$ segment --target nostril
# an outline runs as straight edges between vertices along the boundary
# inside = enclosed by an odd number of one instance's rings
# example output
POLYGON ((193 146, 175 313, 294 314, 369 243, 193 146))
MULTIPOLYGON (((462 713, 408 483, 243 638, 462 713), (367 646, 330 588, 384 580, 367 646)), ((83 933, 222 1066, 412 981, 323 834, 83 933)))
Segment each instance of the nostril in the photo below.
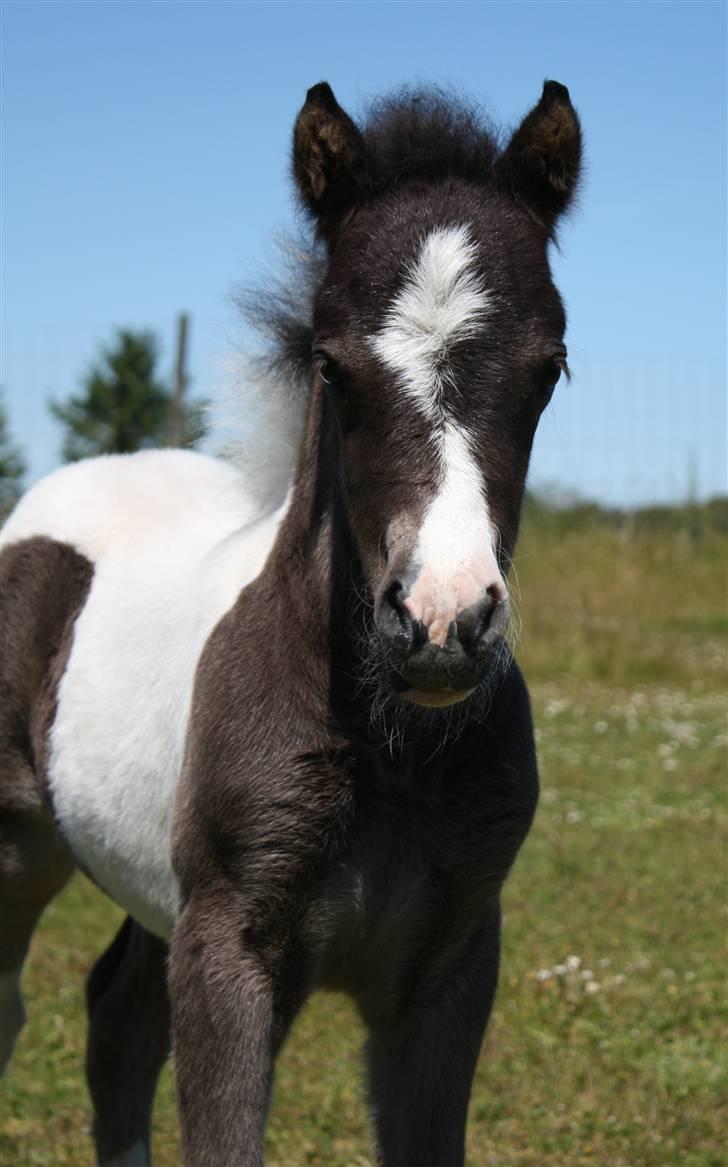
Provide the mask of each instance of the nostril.
POLYGON ((395 579, 387 588, 384 593, 383 602, 397 613, 406 615, 402 596, 403 590, 401 582, 395 579))
POLYGON ((472 641, 476 646, 481 641, 488 631, 492 621, 494 612, 499 601, 493 594, 493 590, 496 585, 493 585, 487 589, 487 594, 479 609, 472 633, 472 641))
POLYGON ((464 647, 472 651, 500 637, 507 627, 509 610, 507 591, 499 584, 489 585, 480 604, 475 608, 470 610, 469 619, 463 619, 462 614, 458 620, 459 638, 464 647))
POLYGON ((380 622, 380 628, 383 634, 391 641, 393 645, 401 650, 406 650, 410 647, 413 637, 413 628, 411 619, 404 605, 404 590, 400 581, 394 580, 385 590, 382 599, 380 622))

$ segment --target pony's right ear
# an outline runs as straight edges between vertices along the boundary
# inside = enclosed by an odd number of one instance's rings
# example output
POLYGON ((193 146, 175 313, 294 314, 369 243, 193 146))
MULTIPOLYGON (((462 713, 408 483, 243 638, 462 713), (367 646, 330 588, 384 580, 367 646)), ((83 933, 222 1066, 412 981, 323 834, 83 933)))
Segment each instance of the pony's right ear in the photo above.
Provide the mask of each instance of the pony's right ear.
POLYGON ((350 117, 339 105, 328 83, 321 82, 308 90, 306 100, 299 114, 294 128, 293 167, 298 189, 305 204, 318 220, 320 227, 324 232, 357 201, 366 186, 366 151, 363 137, 350 117))

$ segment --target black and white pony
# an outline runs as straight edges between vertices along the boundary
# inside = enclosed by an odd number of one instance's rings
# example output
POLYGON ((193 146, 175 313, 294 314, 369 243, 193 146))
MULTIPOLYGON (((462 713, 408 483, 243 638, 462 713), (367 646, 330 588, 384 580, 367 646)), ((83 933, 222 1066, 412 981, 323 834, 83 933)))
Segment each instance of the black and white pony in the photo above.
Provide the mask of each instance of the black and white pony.
POLYGON ((580 127, 565 87, 547 81, 541 98, 503 148, 471 110, 427 90, 375 105, 368 121, 357 127, 323 82, 310 90, 295 126, 293 171, 324 257, 312 294, 310 322, 273 309, 277 370, 306 383, 305 415, 291 487, 281 507, 261 513, 243 475, 230 464, 177 450, 104 458, 65 467, 32 489, 7 522, 0 558, 2 662, 0 676, 0 1066, 7 1062, 24 1016, 18 981, 31 937, 43 909, 79 865, 129 916, 88 980, 88 1069, 98 1161, 104 1167, 142 1167, 149 1162, 149 1123, 156 1078, 173 1042, 186 1167, 259 1167, 275 1058, 302 1003, 319 986, 351 993, 367 1026, 368 1086, 378 1161, 386 1167, 462 1166, 467 1101, 498 974, 501 887, 532 821, 537 795, 537 772, 527 690, 506 646, 509 606, 507 581, 534 430, 565 365, 564 310, 549 273, 548 248, 578 180, 580 127))

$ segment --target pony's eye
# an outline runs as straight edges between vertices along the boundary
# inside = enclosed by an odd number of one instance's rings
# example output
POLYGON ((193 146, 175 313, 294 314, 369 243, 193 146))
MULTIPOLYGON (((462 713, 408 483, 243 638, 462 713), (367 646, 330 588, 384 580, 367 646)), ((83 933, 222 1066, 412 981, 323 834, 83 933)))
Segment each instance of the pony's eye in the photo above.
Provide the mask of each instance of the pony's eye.
POLYGON ((315 354, 314 359, 315 366, 320 377, 323 383, 330 387, 338 384, 341 378, 340 371, 335 361, 323 354, 315 354))
POLYGON ((541 369, 538 378, 538 386, 543 396, 548 399, 552 394, 562 374, 565 362, 563 358, 549 360, 541 369))
POLYGON ((315 373, 326 388, 326 395, 333 405, 337 417, 345 434, 349 433, 358 427, 360 419, 356 396, 352 390, 351 376, 343 371, 339 364, 324 352, 314 352, 313 356, 315 373))

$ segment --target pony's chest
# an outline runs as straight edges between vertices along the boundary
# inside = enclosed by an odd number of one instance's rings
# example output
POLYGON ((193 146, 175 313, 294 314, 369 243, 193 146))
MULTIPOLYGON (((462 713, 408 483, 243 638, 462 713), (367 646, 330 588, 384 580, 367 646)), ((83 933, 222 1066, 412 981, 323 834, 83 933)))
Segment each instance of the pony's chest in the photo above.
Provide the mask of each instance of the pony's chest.
POLYGON ((428 806, 415 804, 408 807, 406 800, 385 800, 380 807, 370 803, 366 824, 353 833, 348 855, 331 870, 310 913, 310 935, 319 952, 321 984, 365 994, 371 985, 390 986, 393 993, 402 976, 415 975, 417 956, 449 935, 456 936, 476 926, 480 916, 487 914, 502 885, 527 827, 527 812, 485 795, 460 804, 451 798, 428 806))
POLYGON ((323 986, 357 993, 357 988, 381 981, 411 945, 435 906, 431 871, 424 865, 410 861, 387 874, 383 869, 376 873, 362 857, 336 869, 327 880, 309 914, 309 937, 318 953, 318 980, 323 986))
POLYGON ((387 823, 385 812, 354 837, 348 854, 328 875, 312 910, 314 943, 319 943, 321 983, 356 993, 365 991, 369 985, 394 983, 410 962, 413 953, 444 927, 450 914, 454 858, 432 843, 433 832, 414 819, 407 824, 396 821, 387 823))

